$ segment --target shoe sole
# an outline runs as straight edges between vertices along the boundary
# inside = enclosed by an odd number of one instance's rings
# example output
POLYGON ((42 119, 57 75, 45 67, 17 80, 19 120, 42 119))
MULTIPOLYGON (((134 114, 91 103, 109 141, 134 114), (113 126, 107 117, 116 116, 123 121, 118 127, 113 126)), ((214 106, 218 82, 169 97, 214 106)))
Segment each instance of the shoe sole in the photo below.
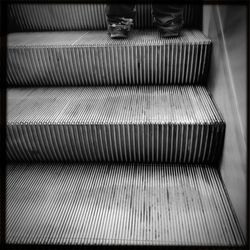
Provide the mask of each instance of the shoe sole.
POLYGON ((177 37, 181 34, 177 33, 170 33, 168 34, 163 34, 161 35, 164 39, 165 38, 177 37))
POLYGON ((110 37, 112 38, 119 39, 123 39, 128 37, 126 35, 118 34, 110 34, 110 37))

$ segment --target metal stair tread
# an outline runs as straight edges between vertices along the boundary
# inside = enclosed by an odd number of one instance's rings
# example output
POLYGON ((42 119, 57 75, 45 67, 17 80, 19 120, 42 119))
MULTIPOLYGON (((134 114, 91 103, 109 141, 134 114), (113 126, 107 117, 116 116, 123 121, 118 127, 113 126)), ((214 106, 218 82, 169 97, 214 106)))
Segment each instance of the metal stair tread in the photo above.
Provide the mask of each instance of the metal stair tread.
MULTIPOLYGON (((211 49, 211 40, 198 30, 183 30, 178 38, 162 39, 157 30, 133 30, 127 40, 111 40, 105 29, 105 17, 96 15, 103 7, 84 6, 83 12, 90 7, 94 24, 89 26, 89 16, 81 23, 81 14, 60 23, 61 14, 80 13, 74 4, 65 9, 54 4, 45 6, 40 15, 26 15, 29 8, 39 12, 39 4, 32 6, 11 5, 11 13, 17 18, 20 30, 72 29, 72 25, 81 31, 57 31, 8 34, 8 82, 17 86, 26 85, 46 85, 51 82, 52 86, 67 85, 101 85, 106 87, 50 88, 8 89, 7 122, 7 158, 11 161, 25 162, 10 164, 7 168, 7 211, 6 243, 37 244, 140 245, 243 246, 244 238, 216 166, 222 153, 225 129, 225 123, 205 87, 179 86, 183 84, 201 84, 207 78, 211 49), (108 83, 129 84, 176 84, 178 86, 110 87, 108 83), (143 164, 147 162, 184 163, 179 165, 161 164, 143 164), (92 31, 82 29, 81 25, 88 29, 96 29, 92 31), (82 162, 78 164, 69 164, 65 162, 82 162), (44 163, 31 164, 32 161, 44 163), (102 163, 95 164, 89 161, 102 163)), ((189 20, 186 27, 198 27, 193 11, 185 10, 185 20, 189 20)), ((145 25, 150 28, 152 24, 141 17, 138 27, 145 25)))
POLYGON ((241 246, 245 243, 243 236, 220 177, 218 170, 208 165, 202 165, 132 164, 53 164, 49 163, 29 164, 22 164, 18 163, 7 165, 7 197, 6 242, 13 244, 78 244, 91 245, 95 244, 104 245, 156 245, 241 246))
MULTIPOLYGON (((90 30, 96 29, 94 30, 106 29, 107 25, 105 10, 106 4, 96 3, 76 3, 72 2, 69 4, 62 3, 58 4, 50 2, 49 4, 44 3, 42 4, 32 2, 34 3, 24 4, 19 4, 17 3, 8 5, 8 14, 11 20, 17 25, 16 30, 83 30, 85 29, 90 30)), ((151 4, 147 4, 136 4, 135 27, 138 28, 148 28, 153 27, 153 19, 151 11, 151 4)), ((185 5, 183 15, 186 27, 200 28, 202 19, 202 5, 185 5)))
POLYGON ((49 88, 40 88, 18 89, 19 88, 8 89, 7 102, 7 121, 8 125, 29 124, 133 124, 164 124, 168 123, 189 124, 204 124, 223 123, 223 119, 217 110, 207 90, 201 86, 142 86, 140 87, 101 87, 49 88))
POLYGON ((7 40, 7 81, 10 86, 74 86, 121 85, 170 84, 191 84, 196 85, 204 82, 207 75, 212 45, 211 40, 204 35, 201 31, 195 30, 183 30, 181 36, 176 38, 162 39, 157 30, 133 30, 128 39, 120 40, 111 39, 106 31, 61 32, 48 32, 14 33, 9 34, 7 40))
POLYGON ((142 46, 151 45, 162 45, 171 43, 178 44, 186 43, 197 44, 203 43, 206 44, 210 44, 211 40, 204 35, 201 31, 197 30, 182 30, 180 36, 176 38, 162 38, 157 30, 132 30, 129 35, 128 39, 111 39, 108 34, 106 30, 96 30, 92 31, 69 31, 37 32, 32 32, 12 33, 8 34, 8 48, 10 49, 22 47, 50 47, 61 46, 65 47, 70 46, 76 47, 87 46, 115 46, 113 45, 121 46, 138 45, 142 46))
POLYGON ((152 162, 189 163, 214 163, 218 161, 222 148, 225 130, 225 123, 216 108, 208 92, 204 86, 157 86, 123 87, 107 87, 48 88, 18 89, 8 89, 7 100, 7 156, 10 161, 18 161, 73 162, 81 162, 85 161, 98 162, 152 162))

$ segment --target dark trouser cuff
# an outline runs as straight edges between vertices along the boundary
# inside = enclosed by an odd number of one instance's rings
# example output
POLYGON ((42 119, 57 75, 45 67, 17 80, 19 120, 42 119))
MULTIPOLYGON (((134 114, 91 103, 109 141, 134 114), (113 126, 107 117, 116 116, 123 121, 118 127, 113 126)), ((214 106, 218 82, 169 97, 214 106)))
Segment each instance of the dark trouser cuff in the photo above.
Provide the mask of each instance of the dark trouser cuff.
POLYGON ((134 18, 135 14, 135 5, 131 4, 110 4, 106 5, 106 14, 108 21, 109 19, 124 18, 134 18))

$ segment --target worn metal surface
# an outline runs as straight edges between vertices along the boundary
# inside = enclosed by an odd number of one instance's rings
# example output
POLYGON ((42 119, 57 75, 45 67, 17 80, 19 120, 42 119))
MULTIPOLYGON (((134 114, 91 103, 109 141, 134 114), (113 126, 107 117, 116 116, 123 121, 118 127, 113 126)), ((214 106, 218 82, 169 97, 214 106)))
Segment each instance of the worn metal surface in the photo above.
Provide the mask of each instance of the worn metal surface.
POLYGON ((199 30, 183 30, 178 38, 165 39, 161 38, 159 33, 154 30, 135 30, 130 33, 129 39, 121 40, 110 39, 106 31, 62 32, 13 33, 8 35, 7 68, 7 80, 10 86, 41 86, 108 85, 118 85, 173 84, 201 84, 205 79, 207 73, 211 51, 211 40, 206 37, 199 30))
POLYGON ((117 165, 93 164, 12 164, 7 167, 7 225, 6 229, 7 243, 74 244, 150 245, 215 245, 236 246, 244 244, 242 235, 224 190, 217 170, 210 166, 184 165, 151 165, 121 164, 117 165))
POLYGON ((111 87, 60 88, 8 89, 7 118, 7 153, 9 160, 22 161, 87 161, 130 162, 172 162, 197 163, 216 162, 221 153, 225 129, 225 124, 205 88, 200 86, 195 87, 189 86, 172 86, 118 87, 111 87))
MULTIPOLYGON (((95 30, 106 29, 107 26, 105 12, 105 5, 103 4, 60 4, 51 3, 47 4, 31 4, 28 3, 24 4, 9 4, 9 18, 16 23, 15 29, 21 31, 31 31, 54 30, 95 30)), ((192 28, 201 28, 202 16, 202 9, 201 5, 186 5, 184 9, 184 17, 185 27, 192 28)), ((153 28, 153 19, 151 13, 151 6, 148 4, 136 5, 137 12, 135 18, 135 28, 153 28)))

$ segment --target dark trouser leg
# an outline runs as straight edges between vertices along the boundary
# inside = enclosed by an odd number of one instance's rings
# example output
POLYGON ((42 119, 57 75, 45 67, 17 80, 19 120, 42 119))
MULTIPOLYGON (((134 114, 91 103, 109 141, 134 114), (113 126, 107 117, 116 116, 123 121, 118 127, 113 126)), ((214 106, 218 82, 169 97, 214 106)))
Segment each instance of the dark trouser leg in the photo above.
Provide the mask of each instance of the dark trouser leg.
POLYGON ((107 20, 109 23, 112 22, 119 22, 119 20, 126 19, 133 19, 135 14, 135 5, 131 4, 110 4, 106 6, 106 10, 107 20))
POLYGON ((161 32, 167 36, 174 36, 178 35, 180 30, 182 27, 184 22, 183 19, 183 15, 184 5, 172 4, 154 4, 152 5, 153 11, 153 15, 158 28, 161 32))

